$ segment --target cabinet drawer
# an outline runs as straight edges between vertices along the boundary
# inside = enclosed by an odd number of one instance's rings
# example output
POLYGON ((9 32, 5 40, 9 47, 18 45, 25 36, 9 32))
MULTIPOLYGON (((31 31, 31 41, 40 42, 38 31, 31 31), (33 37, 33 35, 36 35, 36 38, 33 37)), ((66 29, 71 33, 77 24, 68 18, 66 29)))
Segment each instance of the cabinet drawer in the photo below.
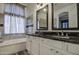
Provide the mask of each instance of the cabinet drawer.
POLYGON ((42 40, 41 38, 42 43, 49 44, 47 45, 53 46, 59 49, 64 49, 62 48, 66 46, 63 46, 63 42, 58 41, 51 39, 53 40, 49 39, 42 38, 42 40))
POLYGON ((68 43, 68 52, 75 54, 79 54, 79 45, 76 44, 72 44, 68 43))
POLYGON ((32 54, 37 55, 39 54, 39 47, 40 49, 39 40, 38 39, 34 39, 33 41, 32 39, 31 50, 32 54))
POLYGON ((43 44, 40 46, 40 55, 54 55, 54 53, 55 55, 54 50, 52 50, 52 49, 49 45, 43 44))
POLYGON ((55 55, 72 55, 72 54, 68 52, 63 50, 55 49, 55 55))

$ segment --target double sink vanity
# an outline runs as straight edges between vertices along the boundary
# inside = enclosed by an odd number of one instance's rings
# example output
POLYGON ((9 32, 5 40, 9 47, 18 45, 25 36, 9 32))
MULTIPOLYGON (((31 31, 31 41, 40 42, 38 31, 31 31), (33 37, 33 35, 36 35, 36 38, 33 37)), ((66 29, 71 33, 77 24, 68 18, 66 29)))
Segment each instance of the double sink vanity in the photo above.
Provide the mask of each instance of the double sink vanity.
POLYGON ((38 55, 74 55, 79 54, 79 37, 67 36, 62 36, 54 35, 50 35, 46 34, 48 35, 36 34, 30 34, 32 35, 28 34, 30 35, 25 35, 27 36, 26 47, 29 53, 29 54, 38 55))

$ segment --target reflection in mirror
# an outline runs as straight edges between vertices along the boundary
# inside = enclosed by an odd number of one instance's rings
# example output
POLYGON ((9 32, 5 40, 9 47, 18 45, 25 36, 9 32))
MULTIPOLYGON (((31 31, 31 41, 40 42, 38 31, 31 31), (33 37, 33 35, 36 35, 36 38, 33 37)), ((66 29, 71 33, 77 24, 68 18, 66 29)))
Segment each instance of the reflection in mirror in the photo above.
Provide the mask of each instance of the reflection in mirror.
POLYGON ((37 25, 36 23, 37 29, 38 30, 47 30, 48 28, 48 6, 45 6, 45 7, 39 10, 38 10, 36 15, 37 15, 36 20, 37 22, 36 21, 37 25))
POLYGON ((68 30, 74 29, 78 29, 79 28, 78 25, 79 24, 78 21, 79 23, 78 18, 78 14, 77 16, 78 12, 78 7, 76 3, 55 3, 57 4, 53 4, 52 7, 53 17, 52 15, 53 19, 52 22, 53 26, 52 24, 52 29, 59 29, 57 30, 62 29, 70 29, 68 30))
POLYGON ((64 13, 60 13, 59 16, 59 28, 68 28, 69 26, 69 21, 67 20, 69 20, 68 16, 68 12, 62 12, 64 13))

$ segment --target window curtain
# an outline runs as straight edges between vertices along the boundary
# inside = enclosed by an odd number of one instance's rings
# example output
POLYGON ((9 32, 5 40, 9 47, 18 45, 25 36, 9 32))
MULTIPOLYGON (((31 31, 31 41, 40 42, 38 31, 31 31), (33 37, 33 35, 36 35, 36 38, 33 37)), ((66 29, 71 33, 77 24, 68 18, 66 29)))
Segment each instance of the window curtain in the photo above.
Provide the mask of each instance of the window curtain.
POLYGON ((25 25, 25 20, 24 15, 25 17, 24 12, 25 11, 23 7, 22 9, 22 5, 21 7, 16 4, 6 4, 5 6, 5 10, 4 23, 4 27, 5 29, 4 30, 5 34, 9 34, 18 33, 25 33, 25 29, 24 31, 25 25))

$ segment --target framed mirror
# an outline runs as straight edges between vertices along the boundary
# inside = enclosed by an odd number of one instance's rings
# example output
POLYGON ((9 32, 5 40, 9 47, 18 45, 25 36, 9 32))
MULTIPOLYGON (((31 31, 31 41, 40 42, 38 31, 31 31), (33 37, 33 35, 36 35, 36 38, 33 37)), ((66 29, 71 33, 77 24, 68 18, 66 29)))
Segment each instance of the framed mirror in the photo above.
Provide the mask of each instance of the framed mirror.
POLYGON ((54 3, 56 4, 52 4, 52 15, 53 13, 52 18, 53 16, 52 21, 52 29, 57 30, 78 30, 79 28, 79 19, 78 21, 79 17, 78 14, 79 16, 79 4, 75 3, 54 3))
POLYGON ((48 30, 48 6, 47 4, 44 8, 37 10, 36 15, 36 29, 39 30, 48 30))

